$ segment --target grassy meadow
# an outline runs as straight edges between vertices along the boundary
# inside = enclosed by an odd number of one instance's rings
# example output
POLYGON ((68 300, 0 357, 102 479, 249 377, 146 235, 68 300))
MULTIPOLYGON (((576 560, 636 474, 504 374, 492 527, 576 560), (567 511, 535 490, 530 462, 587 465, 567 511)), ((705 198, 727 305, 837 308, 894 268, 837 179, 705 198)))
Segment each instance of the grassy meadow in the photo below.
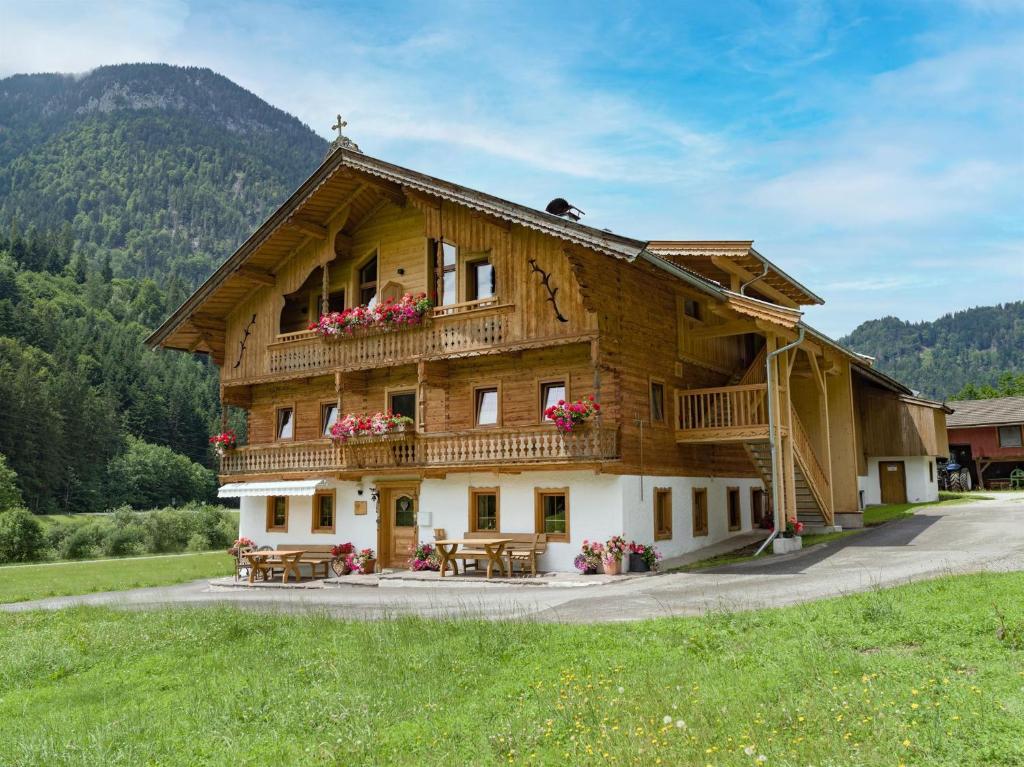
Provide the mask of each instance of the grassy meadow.
POLYGON ((370 623, 311 616, 275 616, 220 608, 131 612, 84 608, 52 613, 0 614, 0 765, 426 764, 691 765, 943 766, 1024 764, 1024 573, 959 576, 782 609, 611 625, 572 625, 408 619, 370 623))
POLYGON ((175 584, 201 578, 218 577, 233 574, 233 559, 221 551, 200 553, 70 562, 0 566, 0 604, 52 597, 175 584))

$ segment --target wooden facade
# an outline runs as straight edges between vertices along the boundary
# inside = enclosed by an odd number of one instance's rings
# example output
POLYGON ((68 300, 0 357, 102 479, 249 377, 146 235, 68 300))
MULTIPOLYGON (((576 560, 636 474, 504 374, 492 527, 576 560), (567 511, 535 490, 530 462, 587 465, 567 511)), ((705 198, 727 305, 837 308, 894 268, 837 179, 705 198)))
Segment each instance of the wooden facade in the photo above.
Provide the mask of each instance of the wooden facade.
POLYGON ((403 476, 424 478, 486 467, 508 472, 578 467, 613 475, 759 478, 768 486, 777 476, 785 515, 830 524, 837 513, 858 511, 857 479, 863 456, 897 449, 937 455, 944 451, 944 425, 935 404, 912 400, 898 384, 868 392, 854 380, 866 361, 802 326, 800 307, 821 300, 743 243, 646 243, 578 225, 340 148, 150 340, 151 344, 210 354, 220 367, 223 401, 248 411, 248 444, 224 457, 221 478, 258 480, 320 476, 357 479, 369 471, 402 469, 403 476), (361 331, 350 337, 325 339, 295 326, 317 319, 322 309, 358 306, 369 290, 379 300, 426 292, 436 303, 420 325, 391 331, 361 331), (407 433, 337 445, 324 435, 324 408, 361 415, 387 409, 395 392, 415 396, 414 425, 407 433), (542 389, 552 383, 562 384, 568 400, 592 394, 601 405, 601 414, 569 436, 560 435, 542 415, 542 389), (486 258, 493 272, 493 295, 472 296, 470 267, 486 258), (497 423, 477 424, 476 391, 497 391, 497 423), (445 246, 454 247, 454 285, 444 301, 445 246), (777 435, 778 455, 774 473, 766 449, 770 432, 777 435), (286 440, 277 433, 282 412, 295 420, 286 440), (775 351, 801 338, 800 344, 777 355, 775 351))

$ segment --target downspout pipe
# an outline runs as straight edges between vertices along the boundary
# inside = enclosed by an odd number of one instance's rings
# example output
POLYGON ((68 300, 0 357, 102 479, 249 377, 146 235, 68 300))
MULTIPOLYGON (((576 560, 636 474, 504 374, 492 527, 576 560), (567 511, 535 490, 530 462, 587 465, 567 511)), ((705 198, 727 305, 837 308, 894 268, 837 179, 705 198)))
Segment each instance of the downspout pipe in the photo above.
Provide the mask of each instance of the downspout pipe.
POLYGON ((769 271, 768 263, 764 264, 762 273, 754 277, 741 285, 738 291, 740 295, 746 295, 745 290, 751 285, 765 278, 769 271))
POLYGON ((776 434, 773 389, 774 377, 774 361, 777 356, 800 345, 805 338, 806 331, 802 323, 799 327, 798 336, 794 341, 766 355, 766 376, 768 400, 769 441, 771 461, 772 485, 772 496, 774 523, 774 529, 772 533, 763 543, 754 555, 756 558, 781 532, 783 523, 780 500, 780 488, 777 456, 778 448, 778 435, 776 434))

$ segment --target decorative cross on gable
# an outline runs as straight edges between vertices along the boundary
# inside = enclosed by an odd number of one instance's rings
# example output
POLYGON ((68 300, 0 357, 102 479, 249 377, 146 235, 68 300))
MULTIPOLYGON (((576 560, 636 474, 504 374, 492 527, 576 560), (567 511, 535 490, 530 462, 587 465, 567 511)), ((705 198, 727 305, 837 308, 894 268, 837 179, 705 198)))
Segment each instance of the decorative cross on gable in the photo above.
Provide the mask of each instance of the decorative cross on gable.
POLYGON ((343 129, 348 125, 347 121, 343 120, 342 116, 338 113, 336 123, 330 129, 338 131, 338 139, 343 139, 343 129))

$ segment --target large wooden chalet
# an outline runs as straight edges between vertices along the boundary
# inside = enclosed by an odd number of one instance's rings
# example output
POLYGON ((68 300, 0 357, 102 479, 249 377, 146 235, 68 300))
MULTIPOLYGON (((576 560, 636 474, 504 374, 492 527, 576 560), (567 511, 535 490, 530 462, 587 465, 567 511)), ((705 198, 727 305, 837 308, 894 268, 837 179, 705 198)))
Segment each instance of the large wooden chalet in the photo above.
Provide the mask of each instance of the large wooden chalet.
POLYGON ((619 535, 656 544, 665 556, 679 555, 766 524, 776 477, 780 516, 818 526, 859 525, 864 503, 937 497, 934 459, 946 455, 945 413, 801 321, 801 308, 823 300, 743 242, 639 241, 393 165, 338 143, 323 164, 149 339, 150 345, 208 354, 220 368, 222 401, 248 412, 248 441, 221 458, 222 495, 241 498, 240 533, 262 544, 353 542, 378 549, 381 566, 404 567, 410 543, 432 538, 434 529, 546 534, 549 544, 542 567, 568 570, 582 541, 619 535), (399 298, 407 293, 427 293, 434 308, 415 326, 326 338, 308 329, 322 313, 399 298), (414 419, 406 433, 337 442, 327 435, 340 416, 389 410, 414 419), (591 395, 603 407, 589 422, 564 435, 543 414, 548 405, 591 395))

